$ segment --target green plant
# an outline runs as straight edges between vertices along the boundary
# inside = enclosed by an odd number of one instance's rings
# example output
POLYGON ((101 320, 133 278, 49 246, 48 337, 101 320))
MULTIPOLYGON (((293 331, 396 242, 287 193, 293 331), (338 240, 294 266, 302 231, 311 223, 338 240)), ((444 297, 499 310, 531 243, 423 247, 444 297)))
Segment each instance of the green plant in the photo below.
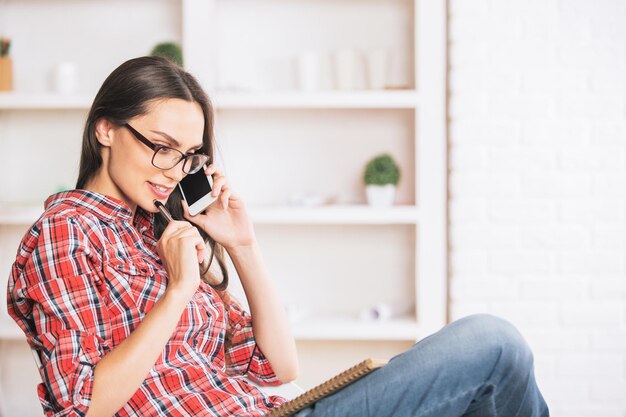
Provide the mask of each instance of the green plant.
POLYGON ((397 185, 400 179, 400 171, 398 166, 390 154, 385 153, 377 156, 367 162, 363 179, 366 185, 383 185, 390 184, 397 185))
POLYGON ((173 42, 160 42, 152 49, 151 54, 153 56, 159 56, 164 57, 169 59, 177 64, 182 67, 183 63, 182 49, 177 43, 173 42))
POLYGON ((11 39, 9 38, 0 37, 0 56, 8 56, 9 54, 11 43, 11 39))

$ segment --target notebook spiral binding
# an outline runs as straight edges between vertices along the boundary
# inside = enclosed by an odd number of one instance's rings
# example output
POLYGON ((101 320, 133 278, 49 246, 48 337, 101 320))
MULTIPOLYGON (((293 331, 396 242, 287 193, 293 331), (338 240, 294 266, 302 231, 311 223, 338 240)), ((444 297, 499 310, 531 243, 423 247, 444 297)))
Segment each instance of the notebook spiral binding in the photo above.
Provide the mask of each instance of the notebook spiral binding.
POLYGON ((385 360, 368 358, 346 370, 289 401, 268 413, 266 417, 287 417, 297 412, 319 400, 327 396, 336 392, 373 371, 385 365, 389 361, 385 360))

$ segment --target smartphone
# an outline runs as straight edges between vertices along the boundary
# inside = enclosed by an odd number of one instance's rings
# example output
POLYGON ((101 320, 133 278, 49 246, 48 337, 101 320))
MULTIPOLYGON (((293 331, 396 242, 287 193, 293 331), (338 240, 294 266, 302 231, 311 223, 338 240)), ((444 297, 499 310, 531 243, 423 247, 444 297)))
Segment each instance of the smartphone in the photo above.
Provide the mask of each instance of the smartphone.
POLYGON ((204 168, 195 173, 187 175, 182 179, 178 185, 183 196, 189 208, 189 213, 193 216, 205 210, 205 209, 218 198, 211 195, 213 180, 211 176, 205 176, 204 168))

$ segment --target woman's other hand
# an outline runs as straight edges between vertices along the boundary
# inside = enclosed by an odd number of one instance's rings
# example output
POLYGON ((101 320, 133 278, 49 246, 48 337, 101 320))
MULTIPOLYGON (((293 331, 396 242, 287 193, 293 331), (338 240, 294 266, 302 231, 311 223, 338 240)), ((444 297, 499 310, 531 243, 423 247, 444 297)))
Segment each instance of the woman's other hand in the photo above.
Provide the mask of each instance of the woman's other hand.
POLYGON ((221 169, 214 164, 210 164, 205 170, 205 175, 213 175, 213 186, 212 195, 219 197, 205 211, 194 216, 189 215, 188 207, 184 199, 182 202, 185 218, 199 226, 218 243, 228 250, 241 246, 251 245, 256 239, 252 223, 248 215, 244 201, 233 193, 221 169))
POLYGON ((197 229, 187 221, 171 221, 167 226, 157 244, 157 251, 168 274, 168 291, 177 291, 181 293, 185 300, 190 300, 197 289, 200 283, 199 263, 203 262, 206 252, 206 246, 197 229))

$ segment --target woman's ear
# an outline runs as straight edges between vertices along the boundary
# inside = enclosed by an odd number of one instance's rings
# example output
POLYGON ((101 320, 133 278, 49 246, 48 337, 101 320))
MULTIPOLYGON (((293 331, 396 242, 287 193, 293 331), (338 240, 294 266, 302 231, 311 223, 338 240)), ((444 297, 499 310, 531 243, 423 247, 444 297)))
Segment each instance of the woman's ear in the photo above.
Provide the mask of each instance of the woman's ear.
POLYGON ((102 146, 106 147, 110 147, 112 142, 113 130, 113 125, 110 121, 105 118, 101 118, 96 121, 95 126, 95 134, 98 141, 102 146))

